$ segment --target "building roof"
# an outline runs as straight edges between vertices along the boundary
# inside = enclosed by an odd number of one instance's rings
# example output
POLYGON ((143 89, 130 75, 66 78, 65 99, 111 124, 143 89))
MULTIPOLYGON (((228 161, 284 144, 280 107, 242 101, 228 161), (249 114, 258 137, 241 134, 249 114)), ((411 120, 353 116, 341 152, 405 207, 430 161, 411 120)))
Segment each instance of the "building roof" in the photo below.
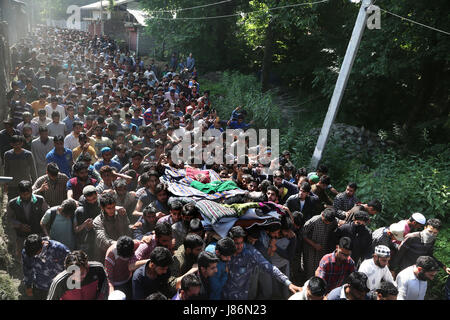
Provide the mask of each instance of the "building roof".
POLYGON ((143 26, 147 26, 146 21, 147 18, 149 18, 149 15, 143 10, 131 9, 127 9, 128 12, 135 17, 135 18, 139 24, 139 25, 143 26))
MULTIPOLYGON (((103 6, 103 10, 106 10, 109 6, 109 1, 107 0, 104 0, 86 5, 81 7, 81 10, 98 11, 100 11, 101 10, 101 6, 103 6)), ((118 6, 124 4, 135 1, 136 0, 115 0, 114 2, 114 6, 118 6)))

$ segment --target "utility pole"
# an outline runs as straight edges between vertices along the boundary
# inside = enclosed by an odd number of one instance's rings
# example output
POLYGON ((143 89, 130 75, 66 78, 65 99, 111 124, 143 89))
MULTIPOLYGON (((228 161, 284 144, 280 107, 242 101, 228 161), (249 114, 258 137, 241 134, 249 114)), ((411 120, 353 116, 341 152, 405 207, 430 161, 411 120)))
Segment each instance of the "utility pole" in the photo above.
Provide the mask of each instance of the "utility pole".
POLYGON ((362 2, 353 30, 346 52, 333 93, 325 119, 311 160, 311 166, 313 170, 317 168, 318 164, 321 159, 323 151, 327 141, 331 127, 335 119, 346 88, 347 83, 360 43, 366 25, 366 21, 368 16, 366 10, 373 2, 373 0, 362 0, 362 2))

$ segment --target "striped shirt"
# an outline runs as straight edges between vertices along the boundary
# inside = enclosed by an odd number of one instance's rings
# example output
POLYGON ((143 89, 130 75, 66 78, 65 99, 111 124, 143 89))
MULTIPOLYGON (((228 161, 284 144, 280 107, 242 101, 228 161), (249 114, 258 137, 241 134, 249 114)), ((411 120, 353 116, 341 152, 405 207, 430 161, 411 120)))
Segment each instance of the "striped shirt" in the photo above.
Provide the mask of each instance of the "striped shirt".
POLYGON ((61 204, 67 197, 67 193, 66 184, 69 179, 66 175, 62 173, 58 173, 58 175, 55 181, 49 178, 47 174, 38 178, 34 184, 32 189, 34 193, 43 196, 46 201, 50 207, 57 206, 61 204), (45 191, 38 191, 38 189, 45 183, 43 182, 47 182, 49 188, 45 191))

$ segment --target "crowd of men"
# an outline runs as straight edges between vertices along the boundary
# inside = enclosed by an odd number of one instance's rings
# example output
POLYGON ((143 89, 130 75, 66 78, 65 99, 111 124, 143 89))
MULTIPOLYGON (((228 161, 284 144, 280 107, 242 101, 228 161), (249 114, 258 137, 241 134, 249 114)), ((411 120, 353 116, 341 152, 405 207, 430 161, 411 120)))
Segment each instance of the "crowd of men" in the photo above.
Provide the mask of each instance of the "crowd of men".
MULTIPOLYGON (((4 187, 8 197, 6 225, 16 257, 22 264, 26 297, 33 299, 136 299, 161 299, 184 300, 194 299, 387 300, 423 300, 430 282, 441 268, 449 274, 450 270, 433 256, 434 245, 442 224, 438 219, 428 219, 420 213, 413 213, 410 218, 370 231, 371 218, 382 211, 382 204, 377 198, 363 204, 357 199, 357 183, 350 182, 342 193, 333 188, 326 166, 320 165, 314 173, 294 166, 287 151, 272 161, 272 170, 265 174, 258 165, 258 159, 271 156, 270 148, 257 145, 255 153, 242 164, 231 154, 226 155, 229 164, 177 163, 172 158, 172 149, 198 130, 248 129, 252 121, 246 122, 245 108, 237 107, 228 120, 220 120, 206 89, 201 92, 192 55, 182 65, 185 79, 177 72, 178 62, 172 57, 169 68, 161 71, 153 61, 147 65, 127 51, 123 51, 107 36, 100 37, 77 31, 40 28, 11 48, 14 81, 8 96, 10 111, 0 135, 1 158, 5 176, 13 178, 4 187), (223 237, 207 226, 195 199, 174 195, 162 178, 168 168, 179 169, 214 170, 222 181, 234 183, 244 194, 217 199, 220 206, 262 203, 279 212, 279 219, 263 226, 236 222, 223 237)), ((205 149, 209 140, 190 145, 193 154, 205 149)))

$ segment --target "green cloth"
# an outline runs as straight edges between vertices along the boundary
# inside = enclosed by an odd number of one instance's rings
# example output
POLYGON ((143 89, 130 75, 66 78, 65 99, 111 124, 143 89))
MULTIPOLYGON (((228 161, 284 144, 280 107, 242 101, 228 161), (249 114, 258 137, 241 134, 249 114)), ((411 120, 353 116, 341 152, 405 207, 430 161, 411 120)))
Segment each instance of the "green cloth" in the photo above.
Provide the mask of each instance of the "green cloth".
POLYGON ((240 216, 244 215, 247 211, 249 209, 254 208, 258 208, 259 206, 260 205, 256 202, 249 202, 247 203, 238 203, 227 205, 229 204, 223 204, 224 208, 225 207, 231 208, 235 210, 238 216, 240 216))
POLYGON ((228 181, 214 181, 210 183, 205 184, 195 180, 191 182, 190 186, 203 192, 208 194, 213 193, 220 192, 237 189, 239 188, 235 182, 230 180, 228 181))

